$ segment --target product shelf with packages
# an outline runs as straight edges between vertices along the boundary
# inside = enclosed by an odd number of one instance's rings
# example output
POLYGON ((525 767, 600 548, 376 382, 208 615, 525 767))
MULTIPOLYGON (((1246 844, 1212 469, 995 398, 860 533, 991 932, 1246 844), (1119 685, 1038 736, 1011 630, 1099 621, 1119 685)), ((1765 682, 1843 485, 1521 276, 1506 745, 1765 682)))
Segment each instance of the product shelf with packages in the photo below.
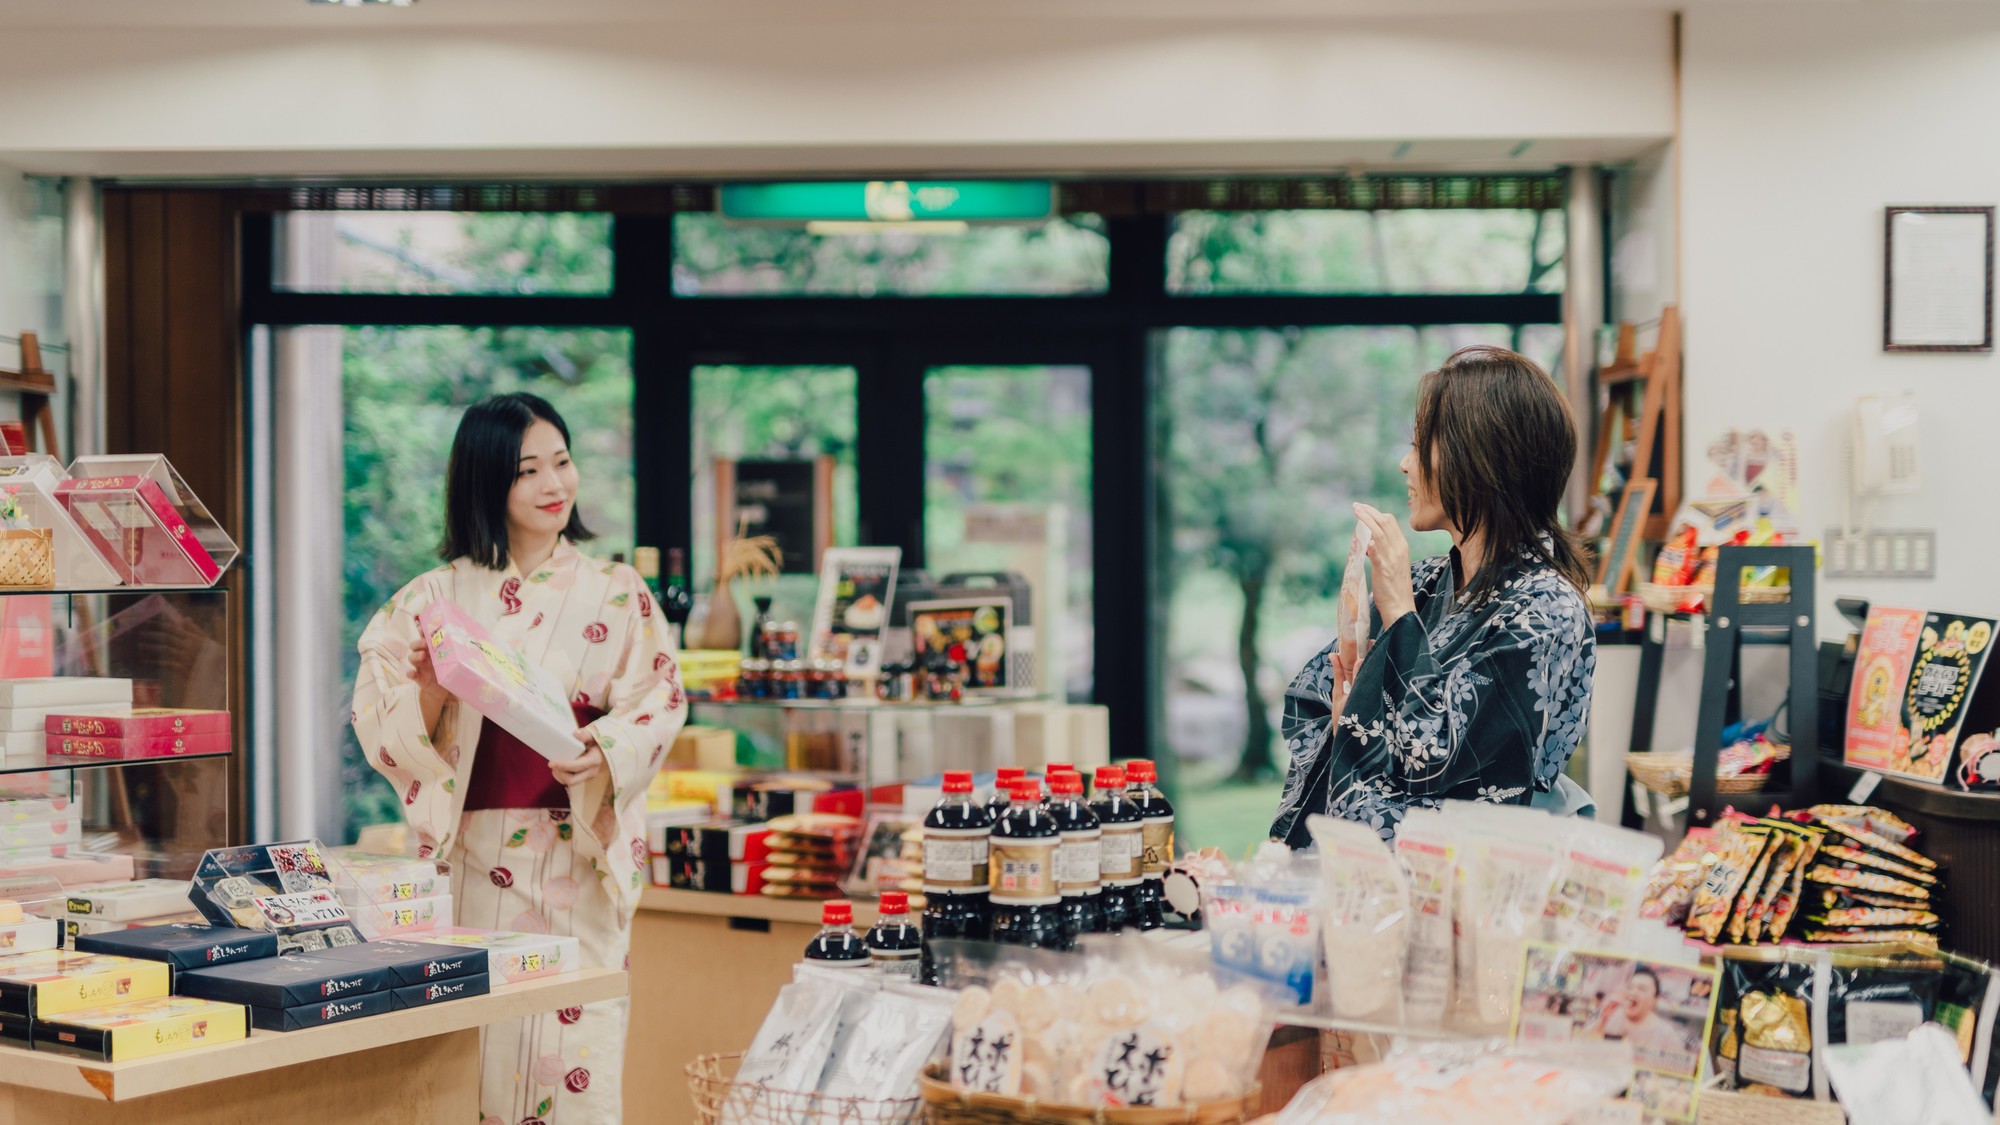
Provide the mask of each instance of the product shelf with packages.
MULTIPOLYGON (((237 733, 230 714, 231 594, 215 585, 238 555, 235 545, 172 466, 157 455, 80 458, 67 468, 45 455, 0 457, 0 768, 0 899, 10 898, 11 879, 51 878, 67 893, 152 879, 187 879, 202 855, 228 837, 228 772, 237 733), (46 555, 46 567, 21 561, 21 541, 46 555)), ((183 891, 174 913, 193 914, 183 891)), ((120 902, 139 902, 145 892, 133 891, 120 902)))

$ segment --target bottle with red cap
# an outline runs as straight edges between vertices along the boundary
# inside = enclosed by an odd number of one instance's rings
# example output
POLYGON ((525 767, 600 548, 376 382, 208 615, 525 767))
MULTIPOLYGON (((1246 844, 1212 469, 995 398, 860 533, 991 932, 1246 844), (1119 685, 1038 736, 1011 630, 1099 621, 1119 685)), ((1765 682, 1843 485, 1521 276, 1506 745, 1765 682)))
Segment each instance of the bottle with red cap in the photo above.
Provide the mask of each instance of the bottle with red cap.
POLYGON ((1127 795, 1127 778, 1120 766, 1105 766, 1097 769, 1094 780, 1095 798, 1089 805, 1100 822, 1100 862, 1101 884, 1100 905, 1105 932, 1119 932, 1128 925, 1137 925, 1135 897, 1143 880, 1143 815, 1127 795))
POLYGON ((872 966, 884 974, 918 980, 921 968, 922 938, 920 928, 909 918, 907 893, 890 891, 882 893, 879 904, 879 918, 866 936, 865 943, 872 966))
POLYGON ((1061 835, 1058 857, 1058 885, 1062 897, 1061 912, 1069 942, 1073 945, 1081 935, 1103 930, 1101 903, 1101 828, 1095 814, 1083 799, 1083 778, 1073 770, 1058 772, 1052 768, 1050 814, 1061 835))
POLYGON ((1042 802, 1040 782, 1027 778, 1012 783, 1010 808, 993 829, 990 871, 993 941, 1040 948, 1068 949, 1067 935, 1061 916, 1062 898, 1058 881, 1057 857, 1062 841, 1061 831, 1042 802))
POLYGON ((994 795, 987 800, 986 808, 996 825, 1011 803, 1010 790, 1013 782, 1025 778, 1026 769, 1019 767, 998 767, 995 772, 996 779, 994 795))
POLYGON ((871 964, 870 954, 862 938, 854 933, 852 903, 845 900, 831 900, 822 905, 822 928, 805 950, 805 959, 813 964, 838 968, 868 968, 871 964))
POLYGON ((1128 782, 1128 797, 1140 810, 1143 828, 1142 882, 1136 895, 1137 923, 1141 929, 1154 929, 1165 925, 1164 875, 1174 861, 1174 809, 1158 788, 1155 764, 1150 760, 1130 760, 1124 765, 1128 782))
POLYGON ((924 945, 920 977, 927 983, 936 984, 937 978, 930 942, 936 939, 956 938, 984 940, 990 936, 989 900, 989 846, 994 821, 985 806, 973 800, 973 778, 969 771, 951 771, 944 773, 942 798, 926 817, 923 825, 925 910, 923 920, 924 945))

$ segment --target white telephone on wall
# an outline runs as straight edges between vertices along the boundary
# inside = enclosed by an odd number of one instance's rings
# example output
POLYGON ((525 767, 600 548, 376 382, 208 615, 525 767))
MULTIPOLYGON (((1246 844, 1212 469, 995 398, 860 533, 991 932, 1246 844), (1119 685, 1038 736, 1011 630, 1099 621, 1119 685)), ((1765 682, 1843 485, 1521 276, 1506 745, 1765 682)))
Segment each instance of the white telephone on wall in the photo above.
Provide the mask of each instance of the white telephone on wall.
POLYGON ((1869 395, 1858 398, 1853 418, 1851 482, 1856 497, 1915 493, 1921 490, 1919 416, 1914 397, 1906 394, 1893 398, 1869 395))

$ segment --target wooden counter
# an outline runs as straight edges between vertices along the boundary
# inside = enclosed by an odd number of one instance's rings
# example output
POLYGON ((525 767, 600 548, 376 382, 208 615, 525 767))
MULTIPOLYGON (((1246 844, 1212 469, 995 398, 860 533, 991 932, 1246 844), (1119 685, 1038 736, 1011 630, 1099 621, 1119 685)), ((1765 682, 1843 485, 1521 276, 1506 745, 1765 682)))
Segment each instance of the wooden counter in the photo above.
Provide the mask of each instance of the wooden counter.
MULTIPOLYGON (((678 1125, 695 1120, 684 1067, 699 1054, 743 1051, 748 1047, 777 994, 818 929, 822 902, 647 888, 634 921, 631 954, 632 998, 628 1056, 623 1091, 629 1120, 678 1125), (641 1053, 655 1065, 637 1065, 641 1053)), ((872 926, 877 914, 871 901, 855 902, 856 930, 872 926)))
POLYGON ((277 1121, 336 1120, 352 1123, 478 1120, 479 1030, 482 1026, 626 995, 626 973, 602 969, 496 987, 490 994, 290 1033, 254 1031, 241 1041, 126 1062, 98 1063, 45 1052, 0 1047, 0 1124, 60 1122, 76 1125, 144 1121, 151 1124, 264 1125, 277 1121))

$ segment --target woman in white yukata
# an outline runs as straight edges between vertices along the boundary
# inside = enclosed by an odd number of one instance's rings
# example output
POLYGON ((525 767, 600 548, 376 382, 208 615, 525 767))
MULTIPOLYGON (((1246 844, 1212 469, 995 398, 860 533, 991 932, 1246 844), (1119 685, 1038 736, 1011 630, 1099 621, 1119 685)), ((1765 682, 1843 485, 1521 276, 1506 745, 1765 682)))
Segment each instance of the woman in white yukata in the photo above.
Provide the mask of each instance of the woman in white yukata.
MULTIPOLYGON (((450 860, 457 925, 482 929, 568 935, 580 940, 583 967, 629 968, 630 927, 647 865, 644 794, 687 714, 669 630, 634 569, 584 557, 574 544, 591 537, 577 512, 578 473, 570 457, 568 428, 547 401, 513 393, 473 405, 460 423, 449 462, 442 566, 408 584, 376 615, 361 639, 353 723, 367 759, 400 793, 421 854, 450 860), (438 686, 414 614, 440 598, 450 600, 495 636, 567 680, 584 752, 568 762, 545 759, 438 686)), ((628 1001, 621 999, 488 1028, 484 1034, 480 1125, 608 1125, 619 1122, 628 1001)))

